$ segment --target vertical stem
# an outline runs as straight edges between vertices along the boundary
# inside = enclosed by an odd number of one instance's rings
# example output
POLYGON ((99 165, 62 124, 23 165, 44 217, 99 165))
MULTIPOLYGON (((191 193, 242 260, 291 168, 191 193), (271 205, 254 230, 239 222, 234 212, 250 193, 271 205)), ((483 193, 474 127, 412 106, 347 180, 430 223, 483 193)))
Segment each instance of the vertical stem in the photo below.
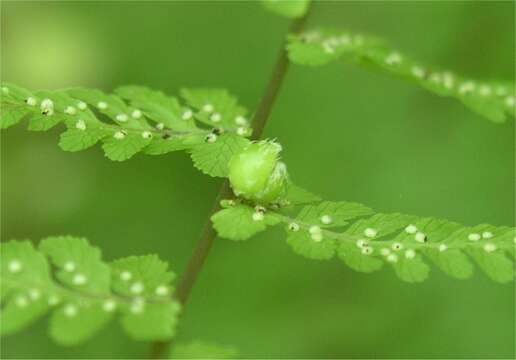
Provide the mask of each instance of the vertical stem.
MULTIPOLYGON (((228 180, 225 180, 216 198, 208 219, 204 226, 201 236, 185 270, 181 277, 176 291, 175 296, 184 308, 192 289, 201 270, 217 235, 211 223, 210 219, 212 215, 220 210, 220 200, 233 196, 229 184, 228 180)), ((269 81, 264 95, 261 100, 252 122, 253 132, 252 140, 260 139, 288 69, 289 63, 286 48, 286 38, 281 47, 280 52, 269 81)), ((168 348, 171 342, 155 342, 152 347, 151 358, 156 359, 161 358, 168 348)), ((289 29, 289 33, 298 33, 303 27, 307 17, 308 12, 302 17, 292 21, 289 29)))

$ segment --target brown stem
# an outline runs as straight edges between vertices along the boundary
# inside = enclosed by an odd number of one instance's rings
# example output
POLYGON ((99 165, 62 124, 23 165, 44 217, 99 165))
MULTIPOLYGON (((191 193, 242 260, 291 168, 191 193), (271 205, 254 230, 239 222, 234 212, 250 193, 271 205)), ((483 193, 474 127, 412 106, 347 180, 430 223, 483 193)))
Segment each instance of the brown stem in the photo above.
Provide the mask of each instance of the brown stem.
MULTIPOLYGON (((204 227, 203 232, 185 271, 180 279, 175 296, 184 308, 192 289, 201 270, 217 235, 212 226, 210 219, 212 215, 220 210, 220 201, 233 196, 228 180, 225 180, 217 196, 209 217, 204 227)), ((286 42, 284 42, 281 47, 280 53, 272 73, 264 95, 261 100, 252 122, 253 132, 252 140, 260 139, 286 74, 288 69, 289 63, 286 50, 286 42)), ((157 359, 161 358, 169 346, 171 342, 155 342, 152 347, 151 358, 157 359)), ((293 21, 289 29, 289 33, 296 33, 300 32, 306 20, 308 11, 304 16, 293 21)))

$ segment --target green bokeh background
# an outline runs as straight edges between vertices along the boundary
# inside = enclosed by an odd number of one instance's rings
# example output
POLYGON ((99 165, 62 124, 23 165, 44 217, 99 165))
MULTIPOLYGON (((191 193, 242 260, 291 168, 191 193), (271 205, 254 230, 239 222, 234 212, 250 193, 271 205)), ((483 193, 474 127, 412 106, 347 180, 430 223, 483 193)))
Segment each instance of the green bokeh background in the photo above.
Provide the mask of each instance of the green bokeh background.
MULTIPOLYGON (((352 271, 336 260, 324 262, 310 261, 292 253, 279 228, 242 243, 217 239, 181 320, 178 341, 201 339, 237 346, 245 358, 515 358, 515 286, 494 284, 479 272, 468 281, 452 280, 435 269, 428 281, 417 285, 402 283, 388 269, 368 276, 352 271)), ((459 102, 436 96, 403 81, 341 63, 319 68, 291 66, 264 135, 276 138, 284 145, 284 159, 295 182, 327 198, 362 202, 381 211, 443 217, 469 225, 486 222, 498 225, 514 225, 514 122, 496 126, 464 108, 459 102)), ((289 21, 266 12, 255 2, 2 2, 2 79, 32 88, 56 88, 79 85, 99 88, 108 91, 121 84, 142 84, 176 95, 181 87, 226 87, 250 109, 255 109, 263 92, 289 21)), ((109 162, 98 147, 79 153, 65 153, 57 147, 59 128, 47 133, 29 133, 21 126, 2 132, 1 239, 36 239, 55 234, 84 235, 103 249, 106 260, 133 254, 159 253, 179 273, 185 268, 221 183, 196 171, 184 152, 155 157, 140 155, 124 163, 109 162)), ((316 2, 307 25, 338 27, 380 35, 416 58, 477 78, 514 79, 514 4, 510 2, 437 1, 373 2, 316 2)), ((130 358, 147 356, 149 344, 131 342, 114 323, 81 347, 59 348, 48 339, 44 320, 27 331, 2 339, 2 358, 130 358)))

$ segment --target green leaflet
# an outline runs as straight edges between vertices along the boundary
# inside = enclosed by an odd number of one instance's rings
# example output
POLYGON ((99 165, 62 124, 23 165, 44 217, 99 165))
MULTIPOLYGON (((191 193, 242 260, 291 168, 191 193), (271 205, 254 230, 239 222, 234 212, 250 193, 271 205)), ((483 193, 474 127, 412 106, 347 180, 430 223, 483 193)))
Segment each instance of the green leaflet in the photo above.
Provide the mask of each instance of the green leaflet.
POLYGON ((102 329, 112 318, 113 314, 104 310, 100 302, 88 303, 81 306, 81 301, 69 301, 66 305, 62 306, 53 312, 50 319, 49 330, 50 335, 54 341, 63 346, 72 346, 85 341, 92 337, 95 333, 102 329), (72 315, 74 310, 76 314, 72 315))
POLYGON ((96 129, 92 129, 86 132, 77 128, 73 128, 73 127, 64 132, 60 134, 59 147, 65 151, 75 152, 79 151, 84 150, 93 146, 99 141, 106 136, 105 131, 101 128, 96 129))
POLYGON ((175 273, 168 271, 168 264, 162 261, 155 255, 148 255, 146 256, 132 256, 115 261, 111 264, 112 272, 112 287, 116 292, 125 296, 131 296, 131 294, 143 295, 152 297, 155 296, 165 296, 170 294, 174 291, 170 284, 175 278, 175 273))
POLYGON ((393 266, 398 277, 403 280, 410 283, 414 283, 421 282, 427 279, 430 269, 426 263, 422 259, 420 255, 416 255, 416 257, 412 258, 404 257, 400 257, 399 260, 393 263, 393 266))
POLYGON ((361 248, 352 243, 348 242, 341 242, 338 249, 338 254, 340 259, 348 266, 354 270, 361 272, 368 273, 378 270, 382 268, 384 263, 382 260, 375 257, 369 256, 365 256, 361 248))
MULTIPOLYGON (((170 285, 176 275, 168 270, 168 264, 162 261, 155 255, 146 256, 132 256, 112 262, 112 287, 119 294, 126 296, 141 296, 162 301, 172 294, 175 289, 170 285)), ((177 302, 168 302, 164 304, 145 304, 136 299, 129 307, 124 308, 124 315, 122 319, 122 324, 127 333, 137 340, 145 341, 154 340, 165 340, 171 338, 175 333, 176 319, 181 307, 177 302)))
POLYGON ((206 168, 208 173, 222 174, 226 165, 224 159, 225 148, 220 149, 218 161, 213 166, 203 163, 202 145, 215 142, 218 133, 228 132, 220 138, 233 136, 237 139, 229 143, 230 148, 240 141, 248 141, 242 138, 250 135, 248 120, 244 118, 246 110, 237 103, 236 99, 224 90, 197 89, 185 89, 183 92, 193 108, 198 104, 203 104, 197 113, 192 109, 182 105, 177 99, 144 87, 132 86, 119 87, 116 91, 118 95, 104 93, 98 90, 81 88, 53 91, 42 91, 32 92, 12 84, 3 84, 1 98, 0 128, 4 129, 16 124, 25 119, 29 121, 29 131, 46 131, 61 123, 66 124, 67 130, 61 134, 59 144, 63 150, 75 152, 87 149, 101 141, 106 157, 114 161, 125 161, 140 152, 153 155, 164 154, 172 151, 193 150, 199 168, 206 168), (203 110, 204 104, 210 104, 215 109, 209 113, 203 110), (197 127, 197 122, 207 124, 214 128, 210 129, 197 127), (213 114, 216 121, 211 120, 213 114))
POLYGON ((264 7, 272 12, 276 13, 278 15, 289 18, 298 18, 303 16, 307 11, 311 0, 288 0, 284 1, 280 0, 261 0, 264 7))
POLYGON ((441 251, 438 249, 432 248, 424 251, 424 254, 432 260, 436 265, 440 269, 447 274, 458 279, 465 279, 470 278, 473 274, 474 269, 472 264, 466 255, 462 251, 455 249, 448 249, 445 251, 441 251))
POLYGON ((226 177, 229 171, 228 162, 235 153, 240 152, 243 148, 249 144, 249 140, 235 134, 227 133, 217 137, 215 134, 214 140, 216 141, 203 143, 195 146, 191 149, 191 157, 194 163, 194 166, 204 173, 214 177, 226 177))
POLYGON ((1 315, 2 324, 0 332, 1 336, 12 334, 17 332, 24 328, 29 326, 47 313, 49 306, 44 298, 34 299, 29 298, 28 294, 26 295, 19 295, 11 301, 10 301, 2 308, 1 315))
POLYGON ((311 259, 318 260, 323 260, 332 258, 334 256, 336 249, 336 244, 335 239, 322 235, 321 239, 314 237, 312 233, 304 232, 299 231, 288 235, 287 242, 296 253, 311 259))
POLYGON ((117 132, 112 136, 106 139, 102 147, 107 158, 114 161, 123 161, 128 159, 139 152, 151 143, 151 139, 143 136, 143 134, 138 134, 121 132, 117 132))
MULTIPOLYGON (((428 277, 430 269, 426 262, 427 258, 445 273, 458 279, 468 279, 473 273, 473 261, 494 281, 505 283, 511 281, 514 277, 513 265, 516 231, 514 228, 493 226, 484 224, 473 227, 465 227, 459 224, 445 220, 432 218, 425 218, 397 213, 389 214, 374 213, 371 209, 357 203, 321 201, 302 207, 296 215, 287 214, 283 209, 272 206, 268 209, 264 209, 263 219, 272 217, 286 225, 287 242, 295 252, 310 259, 323 260, 332 258, 337 252, 338 258, 354 270, 367 273, 379 270, 386 264, 390 265, 398 277, 404 281, 414 283, 423 281, 428 277)), ((240 218, 248 220, 255 211, 251 207, 242 203, 238 200, 223 201, 223 204, 233 207, 221 211, 213 216, 215 227, 220 236, 230 238, 241 237, 246 239, 258 231, 264 230, 265 226, 254 228, 254 224, 241 226, 240 218), (243 234, 238 233, 241 228, 245 229, 243 234)))
POLYGON ((74 345, 86 341, 119 314, 124 330, 136 340, 168 340, 174 335, 180 306, 171 296, 173 289, 171 282, 175 276, 167 270, 168 265, 155 255, 135 256, 118 260, 109 265, 102 260, 100 250, 90 245, 86 239, 64 236, 44 239, 40 244, 38 252, 28 241, 11 241, 1 245, 1 264, 2 322, 2 336, 18 332, 47 313, 52 312, 50 319, 50 336, 60 345, 74 345), (55 267, 54 280, 51 276, 49 262, 55 267))
POLYGON ((181 89, 181 95, 187 102, 190 106, 196 109, 195 118, 203 123, 213 127, 221 127, 227 129, 234 129, 240 127, 246 127, 250 124, 246 116, 247 110, 238 104, 236 98, 223 89, 181 89))
POLYGON ((297 35, 289 35, 287 48, 290 60, 296 64, 312 66, 320 66, 339 59, 348 59, 362 66, 369 67, 411 80, 426 89, 439 95, 456 98, 473 111, 496 123, 501 123, 505 121, 507 115, 515 116, 515 104, 514 83, 489 81, 479 81, 461 77, 449 71, 434 70, 389 47, 383 42, 373 37, 341 31, 323 30, 313 30, 297 35))
POLYGON ((188 108, 181 106, 179 102, 176 98, 167 96, 161 92, 138 86, 124 86, 116 89, 115 92, 122 98, 130 101, 132 106, 143 111, 146 117, 153 120, 158 124, 162 123, 169 128, 176 131, 189 131, 197 129, 194 119, 193 112, 188 108))
POLYGON ((341 201, 342 202, 337 202, 323 201, 316 205, 309 205, 304 207, 300 212, 296 219, 298 221, 312 224, 324 227, 330 227, 341 226, 347 224, 347 220, 362 216, 369 215, 373 212, 371 209, 361 204, 341 201), (323 220, 323 216, 327 216, 329 217, 328 221, 323 220))
POLYGON ((265 230, 267 226, 271 226, 277 224, 280 220, 272 215, 267 214, 263 215, 259 212, 247 206, 241 205, 236 205, 219 211, 211 217, 214 227, 220 236, 234 241, 246 240, 257 233, 265 230))
POLYGON ((169 358, 172 359, 236 359, 239 355, 239 351, 235 348, 231 346, 216 344, 211 342, 197 341, 190 341, 192 342, 177 344, 171 350, 169 358))
POLYGON ((39 250, 45 255, 49 257, 53 265, 59 269, 56 273, 58 280, 68 287, 88 293, 103 294, 109 294, 110 288, 110 269, 101 259, 101 253, 99 249, 91 246, 85 238, 76 238, 69 236, 63 236, 61 237, 51 237, 42 240, 39 246, 39 250))
POLYGON ((169 302, 165 304, 153 304, 145 305, 145 312, 140 314, 133 311, 126 314, 122 319, 122 325, 126 332, 134 339, 140 341, 149 341, 158 340, 165 341, 171 339, 175 334, 175 330, 177 323, 177 317, 180 310, 180 305, 176 302, 169 302))
POLYGON ((320 197, 300 187, 290 181, 287 185, 287 193, 284 200, 286 200, 286 206, 290 205, 294 206, 314 203, 320 201, 320 197))
POLYGON ((205 135, 200 135, 195 134, 193 135, 188 135, 175 137, 163 138, 158 138, 153 140, 149 145, 144 148, 144 153, 151 155, 159 155, 168 153, 173 151, 186 150, 190 149, 194 146, 203 144, 205 141, 205 135))

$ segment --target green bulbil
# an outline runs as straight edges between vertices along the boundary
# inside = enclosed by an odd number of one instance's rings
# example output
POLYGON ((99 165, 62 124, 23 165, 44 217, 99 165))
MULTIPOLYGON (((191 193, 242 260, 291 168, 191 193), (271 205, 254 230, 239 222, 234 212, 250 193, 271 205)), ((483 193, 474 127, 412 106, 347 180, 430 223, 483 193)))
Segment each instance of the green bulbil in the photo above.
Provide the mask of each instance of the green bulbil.
POLYGON ((279 161, 280 145, 272 141, 263 141, 252 143, 243 150, 232 157, 229 163, 229 178, 231 186, 236 195, 261 204, 268 204, 277 201, 285 194, 288 176, 286 166, 283 162, 279 161))

